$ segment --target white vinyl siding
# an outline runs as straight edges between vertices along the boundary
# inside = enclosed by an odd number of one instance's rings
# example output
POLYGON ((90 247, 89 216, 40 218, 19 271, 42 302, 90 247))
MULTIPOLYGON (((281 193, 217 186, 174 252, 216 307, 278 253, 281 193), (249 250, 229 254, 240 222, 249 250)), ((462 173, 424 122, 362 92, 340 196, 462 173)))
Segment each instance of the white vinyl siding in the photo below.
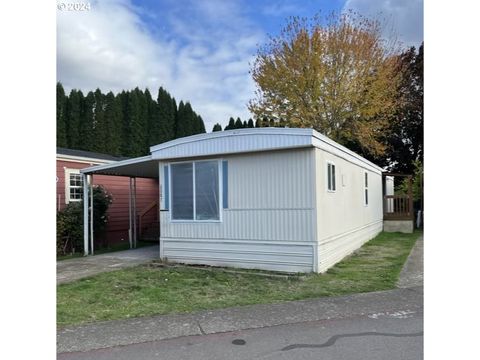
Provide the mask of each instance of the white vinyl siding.
POLYGON ((316 201, 317 221, 318 257, 317 270, 322 273, 346 256, 350 254, 379 233, 382 229, 383 222, 382 197, 382 177, 380 172, 377 173, 322 150, 316 149, 317 196, 316 201), (342 179, 342 186, 338 186, 335 193, 325 192, 328 187, 328 178, 325 174, 328 170, 325 163, 335 163, 336 177, 342 179), (365 206, 365 198, 366 172, 368 172, 368 199, 369 205, 365 206))
MULTIPOLYGON (((161 256, 173 261, 189 263, 219 265, 263 269, 268 270, 310 272, 314 270, 315 236, 314 155, 314 149, 300 149, 298 150, 280 151, 226 156, 221 162, 228 161, 228 175, 224 178, 227 183, 228 191, 226 192, 228 207, 220 210, 221 221, 169 221, 171 211, 161 211, 161 256)), ((219 186, 221 194, 223 186, 219 186)))

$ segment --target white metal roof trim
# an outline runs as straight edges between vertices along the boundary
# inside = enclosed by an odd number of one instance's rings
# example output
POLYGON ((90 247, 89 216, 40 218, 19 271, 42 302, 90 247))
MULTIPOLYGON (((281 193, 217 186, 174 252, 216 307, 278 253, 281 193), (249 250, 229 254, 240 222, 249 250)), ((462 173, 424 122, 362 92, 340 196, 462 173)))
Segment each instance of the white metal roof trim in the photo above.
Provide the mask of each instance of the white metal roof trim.
POLYGON ((240 129, 209 133, 199 134, 181 138, 173 140, 150 147, 152 153, 158 150, 164 149, 186 143, 189 143, 209 139, 226 138, 234 136, 263 135, 281 135, 312 136, 314 130, 307 128, 249 128, 245 129, 240 129))
POLYGON ((359 155, 322 134, 310 128, 257 128, 253 129, 240 129, 214 133, 200 134, 174 140, 151 147, 153 159, 167 159, 184 158, 214 155, 275 150, 313 146, 329 152, 359 165, 366 167, 375 172, 382 173, 383 169, 359 155))
POLYGON ((94 166, 80 170, 81 173, 87 174, 105 170, 119 168, 123 166, 143 163, 154 160, 184 158, 214 155, 240 153, 308 147, 316 147, 338 156, 376 172, 381 172, 383 169, 345 147, 312 129, 296 128, 256 128, 252 129, 241 129, 195 135, 174 140, 151 147, 151 154, 147 156, 124 160, 107 164, 94 166))
POLYGON ((80 173, 84 173, 87 174, 99 171, 122 167, 123 166, 142 163, 152 160, 152 155, 147 155, 149 156, 146 156, 130 159, 115 162, 103 165, 99 165, 86 168, 80 170, 80 173))
POLYGON ((264 134, 250 133, 249 136, 240 136, 240 135, 224 137, 211 137, 213 138, 204 137, 191 142, 184 142, 175 146, 171 146, 152 152, 152 158, 157 159, 181 158, 196 157, 210 155, 226 154, 272 150, 276 150, 295 147, 305 147, 312 146, 312 136, 295 136, 283 134, 277 134, 277 136, 271 136, 264 134))
MULTIPOLYGON (((318 144, 318 141, 322 142, 329 145, 331 147, 330 150, 336 149, 336 150, 344 153, 357 159, 381 172, 384 170, 382 168, 359 155, 351 150, 336 142, 322 134, 314 130, 313 131, 312 135, 316 140, 312 143, 317 147, 326 150, 328 149, 318 144)), ((330 151, 333 152, 335 155, 335 151, 330 151)))

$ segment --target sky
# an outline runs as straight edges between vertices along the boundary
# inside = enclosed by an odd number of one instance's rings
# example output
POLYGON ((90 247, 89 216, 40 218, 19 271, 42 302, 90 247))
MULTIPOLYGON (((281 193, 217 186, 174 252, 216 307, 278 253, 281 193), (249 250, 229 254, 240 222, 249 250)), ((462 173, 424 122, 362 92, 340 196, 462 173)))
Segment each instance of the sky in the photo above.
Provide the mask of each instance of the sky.
MULTIPOLYGON (((366 16, 379 16, 387 21, 405 47, 413 46, 418 47, 423 40, 423 0, 294 0, 288 1, 208 0, 91 0, 90 10, 82 11, 57 10, 57 80, 63 84, 67 93, 73 88, 86 92, 100 88, 102 92, 128 90, 138 87, 142 89, 148 88, 155 98, 159 87, 163 86, 178 101, 189 101, 196 112, 202 116, 208 132, 218 121, 224 128, 230 117, 245 119, 252 117, 247 108, 248 101, 254 97, 255 85, 248 72, 258 47, 266 43, 269 35, 277 35, 289 16, 302 16, 309 17, 319 12, 325 14, 353 9, 366 16)), ((57 0, 57 5, 66 2, 57 0)))

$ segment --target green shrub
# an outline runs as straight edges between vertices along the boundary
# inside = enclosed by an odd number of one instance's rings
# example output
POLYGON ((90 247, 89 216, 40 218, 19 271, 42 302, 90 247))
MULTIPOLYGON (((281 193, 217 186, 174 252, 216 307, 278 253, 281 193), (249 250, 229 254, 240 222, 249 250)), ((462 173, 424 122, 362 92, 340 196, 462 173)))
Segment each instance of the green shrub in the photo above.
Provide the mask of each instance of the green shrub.
MULTIPOLYGON (((65 255, 69 253, 83 252, 83 200, 80 202, 72 202, 68 204, 66 208, 57 213, 57 255, 65 255)), ((102 186, 98 185, 93 187, 93 197, 94 211, 93 223, 94 233, 101 236, 104 232, 108 221, 107 212, 109 207, 112 202, 112 196, 102 186)))

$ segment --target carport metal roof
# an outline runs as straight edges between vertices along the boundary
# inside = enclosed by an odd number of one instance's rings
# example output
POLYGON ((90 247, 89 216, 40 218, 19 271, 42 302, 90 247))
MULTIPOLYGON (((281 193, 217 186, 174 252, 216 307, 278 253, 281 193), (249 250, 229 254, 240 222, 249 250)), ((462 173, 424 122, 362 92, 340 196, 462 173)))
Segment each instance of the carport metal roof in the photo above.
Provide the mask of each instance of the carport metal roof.
POLYGON ((158 160, 153 160, 150 154, 147 156, 141 157, 119 161, 113 163, 85 168, 80 170, 81 173, 87 175, 96 175, 94 174, 102 175, 123 176, 149 178, 159 178, 158 160))

